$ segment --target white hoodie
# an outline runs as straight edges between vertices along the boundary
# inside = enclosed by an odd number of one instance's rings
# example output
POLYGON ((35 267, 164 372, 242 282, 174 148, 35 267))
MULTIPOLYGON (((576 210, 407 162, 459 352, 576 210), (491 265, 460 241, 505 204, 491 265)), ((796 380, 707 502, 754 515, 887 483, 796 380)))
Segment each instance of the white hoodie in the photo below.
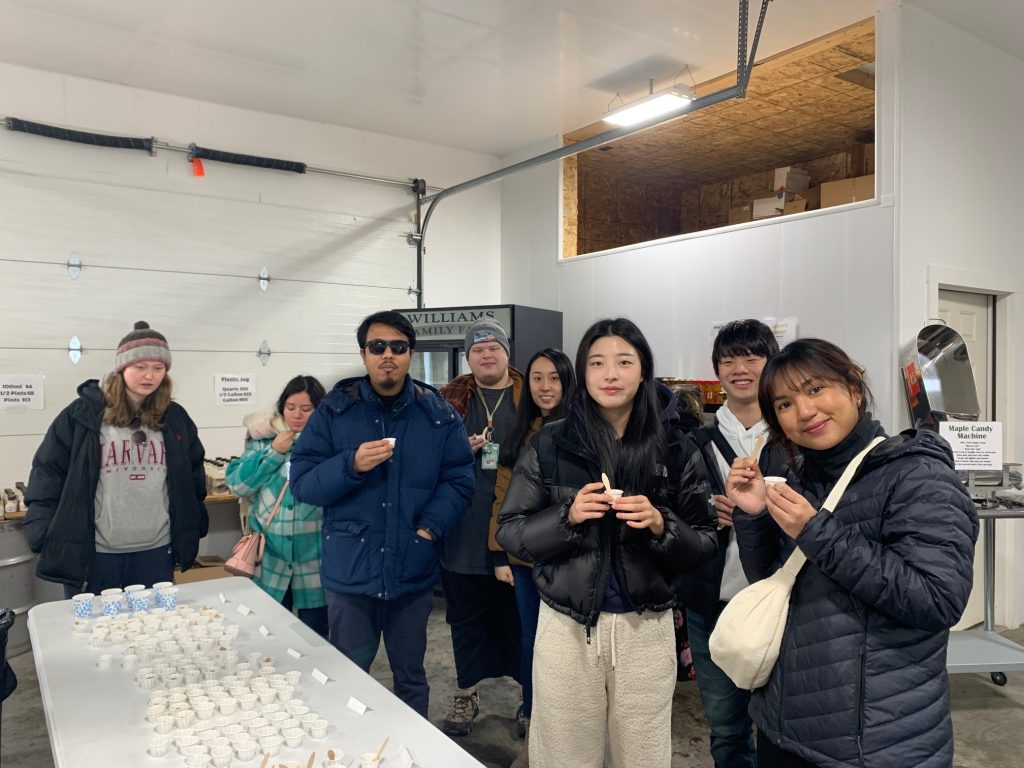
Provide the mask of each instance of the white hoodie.
MULTIPOLYGON (((746 429, 731 411, 727 403, 716 412, 716 421, 721 432, 737 455, 741 457, 752 455, 757 437, 767 434, 768 429, 763 419, 754 424, 750 429, 746 429)), ((729 537, 721 583, 720 594, 720 601, 728 601, 749 584, 742 569, 739 556, 735 531, 730 528, 729 537)), ((714 449, 722 479, 727 477, 731 467, 726 461, 716 446, 714 449)))

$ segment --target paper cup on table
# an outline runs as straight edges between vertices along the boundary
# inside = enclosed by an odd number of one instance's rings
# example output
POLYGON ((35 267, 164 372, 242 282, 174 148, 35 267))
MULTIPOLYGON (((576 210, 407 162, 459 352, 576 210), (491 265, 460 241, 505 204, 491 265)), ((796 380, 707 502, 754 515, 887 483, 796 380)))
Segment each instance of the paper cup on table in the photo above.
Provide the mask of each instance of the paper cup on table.
POLYGON ((174 610, 177 605, 177 600, 178 588, 172 585, 166 587, 162 587, 156 590, 156 600, 158 605, 166 610, 174 610))
POLYGON ((337 766, 343 765, 344 751, 340 749, 331 749, 327 751, 327 755, 322 764, 324 768, 333 768, 337 766))
POLYGON ((102 611, 104 616, 112 618, 120 613, 122 606, 122 596, 119 590, 116 594, 102 594, 101 599, 102 611))
POLYGON ((92 616, 93 610, 93 603, 94 593, 80 593, 72 597, 73 609, 74 615, 76 619, 88 619, 92 616))
POLYGON ((166 754, 172 741, 172 737, 165 734, 160 734, 150 739, 147 750, 148 754, 154 757, 160 757, 166 754))
POLYGON ((768 485, 786 484, 787 481, 785 477, 777 476, 764 476, 764 482, 768 485))
POLYGON ((210 753, 212 764, 218 768, 229 765, 234 751, 228 746, 216 746, 210 748, 210 753))
POLYGON ((328 720, 320 718, 309 724, 309 734, 314 739, 321 739, 325 738, 328 727, 328 720))
POLYGON ((248 740, 246 741, 241 741, 234 746, 235 753, 238 759, 243 762, 251 760, 255 757, 258 749, 258 744, 254 741, 248 740))
POLYGON ((260 738, 259 743, 261 750, 271 756, 277 755, 280 751, 282 743, 282 737, 275 735, 268 735, 260 738))
POLYGON ((287 745, 290 749, 295 749, 301 746, 305 733, 302 728, 293 728, 285 729, 282 733, 284 739, 287 745))
POLYGON ((359 758, 359 764, 360 768, 379 768, 380 762, 377 758, 377 752, 369 752, 367 753, 363 753, 359 758))
POLYGON ((156 718, 154 728, 157 734, 170 734, 174 728, 175 718, 169 714, 164 714, 156 718))

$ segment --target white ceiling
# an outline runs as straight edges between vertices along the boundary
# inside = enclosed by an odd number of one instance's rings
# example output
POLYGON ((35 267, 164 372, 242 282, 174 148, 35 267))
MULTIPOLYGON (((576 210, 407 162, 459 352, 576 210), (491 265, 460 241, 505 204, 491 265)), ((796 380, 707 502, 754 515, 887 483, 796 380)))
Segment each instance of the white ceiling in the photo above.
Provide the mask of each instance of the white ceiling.
MULTIPOLYGON (((618 90, 628 99, 644 93, 649 76, 667 86, 686 63, 698 83, 736 68, 737 3, 729 0, 290 0, 9 0, 0 0, 0 61, 262 111, 340 125, 498 155, 597 121, 618 90)), ((873 15, 876 0, 775 0, 769 6, 759 59, 873 15)), ((978 4, 1015 5, 1011 13, 1024 14, 1024 3, 1008 0, 916 0, 927 11, 931 6, 978 26, 978 4)), ((1009 29, 988 21, 1009 42, 1024 26, 1024 20, 1009 29)), ((762 2, 751 0, 751 31, 762 2)))

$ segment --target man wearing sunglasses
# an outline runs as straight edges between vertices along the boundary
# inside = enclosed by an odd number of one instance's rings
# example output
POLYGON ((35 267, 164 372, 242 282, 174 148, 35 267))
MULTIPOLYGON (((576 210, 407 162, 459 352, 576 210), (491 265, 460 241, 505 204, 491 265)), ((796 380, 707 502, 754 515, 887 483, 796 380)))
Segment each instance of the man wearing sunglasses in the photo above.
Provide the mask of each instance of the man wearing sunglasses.
POLYGON ((295 499, 324 507, 321 581, 327 593, 330 642, 367 672, 383 636, 397 696, 426 718, 429 690, 424 667, 427 621, 433 602, 432 588, 439 578, 438 546, 464 513, 474 492, 473 458, 459 415, 433 388, 408 376, 415 344, 415 332, 408 320, 397 312, 383 311, 364 318, 356 333, 366 375, 339 381, 312 415, 293 449, 289 480, 295 499))

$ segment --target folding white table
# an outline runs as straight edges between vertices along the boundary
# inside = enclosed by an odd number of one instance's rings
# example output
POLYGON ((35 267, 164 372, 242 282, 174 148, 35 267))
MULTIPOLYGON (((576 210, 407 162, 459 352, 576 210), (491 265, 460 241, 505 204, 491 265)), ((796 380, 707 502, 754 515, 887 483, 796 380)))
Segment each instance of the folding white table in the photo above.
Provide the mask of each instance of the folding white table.
MULTIPOLYGON (((294 694, 331 723, 325 739, 315 741, 306 736, 300 749, 284 748, 267 763, 271 766, 297 759, 304 767, 312 750, 317 752, 316 766, 320 766, 328 749, 344 750, 346 762, 363 752, 376 751, 387 737, 390 743, 381 768, 394 764, 393 747, 403 744, 419 768, 483 768, 482 764, 307 627, 248 579, 226 578, 179 585, 179 604, 215 607, 241 629, 235 644, 242 658, 251 650, 274 657, 279 673, 298 669, 303 675, 294 694), (361 715, 348 706, 352 696, 368 708, 361 715), (315 680, 314 669, 327 676, 325 684, 315 680), (243 605, 250 610, 247 616, 238 611, 243 605), (264 637, 259 628, 264 627, 270 634, 264 637), (296 659, 288 650, 301 654, 296 659)), ((149 694, 135 683, 133 673, 120 668, 118 653, 111 668, 102 671, 95 665, 99 655, 112 649, 91 648, 87 638, 76 638, 71 600, 41 604, 30 610, 28 623, 44 709, 56 768, 93 768, 100 764, 141 768, 184 765, 184 760, 173 749, 163 757, 150 757, 145 750, 154 730, 144 717, 149 694)), ((258 766, 263 756, 245 763, 233 759, 231 766, 258 766)))

